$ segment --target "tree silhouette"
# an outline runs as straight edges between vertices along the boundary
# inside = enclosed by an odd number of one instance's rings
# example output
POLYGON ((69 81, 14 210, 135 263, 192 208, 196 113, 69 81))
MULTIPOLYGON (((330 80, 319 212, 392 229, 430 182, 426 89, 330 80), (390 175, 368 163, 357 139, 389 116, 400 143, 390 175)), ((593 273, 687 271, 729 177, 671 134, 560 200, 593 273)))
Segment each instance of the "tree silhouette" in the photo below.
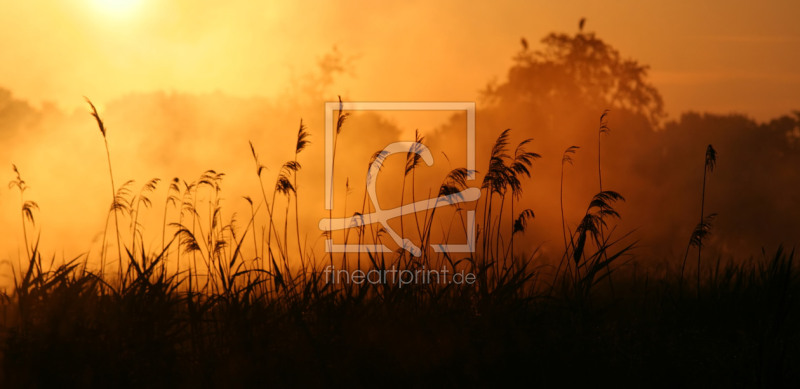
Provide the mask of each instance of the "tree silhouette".
POLYGON ((542 39, 543 49, 531 51, 523 42, 523 48, 514 58, 514 64, 509 71, 507 82, 490 85, 483 93, 489 100, 504 106, 524 105, 545 108, 550 105, 562 103, 578 106, 594 112, 601 112, 605 109, 625 109, 637 114, 644 115, 653 126, 657 126, 665 116, 662 99, 656 88, 647 81, 648 66, 629 59, 623 59, 617 50, 590 32, 583 32, 582 27, 577 34, 552 33, 542 39))

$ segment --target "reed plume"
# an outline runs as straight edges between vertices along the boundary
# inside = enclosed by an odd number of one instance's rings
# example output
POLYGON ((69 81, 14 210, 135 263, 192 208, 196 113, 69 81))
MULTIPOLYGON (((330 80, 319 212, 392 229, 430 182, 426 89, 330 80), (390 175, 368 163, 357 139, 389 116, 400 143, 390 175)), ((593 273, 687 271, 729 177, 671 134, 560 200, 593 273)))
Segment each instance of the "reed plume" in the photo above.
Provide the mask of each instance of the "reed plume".
MULTIPOLYGON (((118 252, 119 270, 119 277, 122 278, 122 251, 120 242, 119 219, 117 213, 117 194, 114 182, 114 177, 107 138, 106 128, 103 121, 99 115, 94 104, 86 97, 84 97, 91 109, 91 114, 95 119, 104 141, 110 178, 112 199, 112 211, 114 216, 115 228, 115 234, 118 252)), ((105 247, 102 248, 102 257, 101 270, 104 266, 105 262, 105 247)), ((104 236, 103 241, 106 242, 106 232, 104 229, 104 236)))
POLYGON ((694 246, 698 248, 697 265, 696 285, 699 295, 700 281, 700 271, 703 241, 707 236, 711 234, 712 223, 717 214, 705 215, 705 199, 707 179, 708 173, 712 173, 716 165, 717 152, 710 143, 706 149, 704 157, 704 168, 701 195, 700 220, 692 232, 686 251, 681 269, 680 284, 682 286, 686 264, 690 248, 694 246))
POLYGON ((562 227, 562 231, 564 243, 565 250, 568 250, 567 236, 568 234, 565 215, 563 198, 564 186, 564 168, 566 164, 573 165, 573 160, 571 155, 575 153, 579 147, 574 145, 567 148, 564 152, 562 156, 561 168, 560 181, 560 206, 562 227))
POLYGON ((37 203, 33 201, 26 201, 24 198, 24 193, 28 188, 26 182, 22 179, 21 174, 16 165, 12 164, 13 170, 16 176, 15 180, 10 181, 8 185, 9 189, 17 186, 20 196, 20 200, 22 223, 22 229, 27 258, 31 258, 31 250, 27 235, 26 220, 30 221, 31 225, 35 225, 35 220, 33 215, 33 211, 39 208, 37 203))

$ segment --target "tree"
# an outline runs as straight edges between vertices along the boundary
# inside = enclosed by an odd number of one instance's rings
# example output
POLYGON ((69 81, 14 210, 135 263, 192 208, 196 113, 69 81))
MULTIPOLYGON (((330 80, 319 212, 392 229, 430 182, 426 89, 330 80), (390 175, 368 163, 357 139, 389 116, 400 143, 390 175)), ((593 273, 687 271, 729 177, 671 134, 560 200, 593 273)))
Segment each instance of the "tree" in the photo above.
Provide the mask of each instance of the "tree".
POLYGON ((551 33, 540 41, 544 47, 540 50, 530 50, 526 44, 514 58, 514 64, 508 72, 508 79, 503 83, 490 85, 484 92, 485 98, 502 106, 517 106, 521 104, 529 107, 546 109, 558 104, 565 104, 596 112, 621 109, 645 116, 652 127, 657 127, 665 116, 662 99, 658 91, 647 79, 648 66, 629 59, 623 59, 618 51, 591 33, 579 32, 575 34, 551 33))

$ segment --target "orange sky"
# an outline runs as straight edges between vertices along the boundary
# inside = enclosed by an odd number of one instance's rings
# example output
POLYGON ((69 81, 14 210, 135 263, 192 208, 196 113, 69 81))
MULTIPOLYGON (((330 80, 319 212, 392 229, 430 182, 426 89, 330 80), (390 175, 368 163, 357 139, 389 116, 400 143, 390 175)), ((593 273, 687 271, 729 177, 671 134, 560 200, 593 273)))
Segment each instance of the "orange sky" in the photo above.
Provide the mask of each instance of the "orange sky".
POLYGON ((663 94, 668 112, 674 117, 686 109, 747 113, 758 119, 767 119, 800 107, 800 25, 796 21, 799 5, 791 1, 754 2, 750 1, 613 1, 516 2, 410 1, 392 3, 368 1, 315 2, 301 1, 279 3, 236 0, 225 2, 126 0, 34 0, 4 3, 0 19, 3 41, 0 57, 0 85, 33 102, 53 101, 66 110, 83 106, 82 95, 90 96, 101 104, 131 91, 171 90, 193 92, 222 91, 231 94, 277 96, 314 68, 317 60, 335 44, 344 55, 353 57, 352 76, 345 76, 333 89, 356 100, 473 100, 490 79, 503 77, 523 35, 533 44, 550 31, 574 32, 580 17, 587 17, 587 28, 628 56, 652 66, 651 78, 663 94))
MULTIPOLYGON (((37 224, 47 251, 65 245, 60 255, 68 257, 99 246, 106 216, 103 205, 107 200, 106 162, 100 139, 82 96, 91 97, 113 131, 109 139, 117 183, 136 178, 137 187, 156 175, 165 180, 157 197, 164 200, 169 178, 177 176, 190 181, 207 167, 225 172, 231 209, 246 206, 240 195, 258 193, 246 141, 254 140, 275 177, 294 139, 294 131, 280 139, 264 129, 277 128, 289 116, 292 129, 303 116, 316 144, 303 156, 309 161, 321 161, 321 134, 323 107, 320 102, 318 114, 292 111, 261 122, 262 109, 246 117, 232 117, 216 103, 248 100, 215 98, 216 94, 205 95, 203 117, 214 123, 192 123, 192 134, 169 132, 172 127, 139 113, 144 108, 158 114, 147 102, 170 101, 178 116, 191 106, 189 94, 220 91, 229 96, 265 96, 258 107, 270 98, 307 96, 299 88, 318 73, 317 62, 335 47, 349 60, 348 71, 324 90, 332 95, 317 97, 333 101, 338 93, 348 100, 373 101, 476 101, 490 80, 503 81, 524 35, 534 49, 548 32, 577 32, 578 19, 587 17, 586 30, 594 32, 627 57, 652 66, 651 79, 663 95, 667 111, 673 119, 688 109, 721 113, 740 112, 764 121, 800 107, 800 28, 794 19, 800 6, 788 2, 757 6, 747 2, 647 2, 631 1, 503 2, 487 3, 456 1, 386 3, 365 1, 267 3, 248 0, 232 0, 223 5, 201 5, 199 0, 31 0, 4 3, 0 17, 3 44, 0 53, 0 86, 36 106, 49 101, 68 111, 77 109, 78 115, 60 117, 57 123, 40 123, 40 132, 16 135, 15 142, 0 148, 0 159, 7 179, 11 179, 10 163, 17 163, 32 188, 25 196, 38 202, 37 224), (133 96, 115 110, 108 108, 114 100, 134 92, 168 91, 138 100, 133 96), (171 142, 175 155, 165 156, 161 147, 171 142), (236 132, 224 133, 219 128, 233 128, 236 132)), ((0 242, 0 258, 18 258, 21 248, 17 194, 15 190, 0 187, 0 225, 12 226, 16 239, 0 242)), ((427 128, 419 126, 419 115, 381 113, 398 124, 399 131, 430 133, 448 114, 425 115, 427 128)), ((312 162, 304 168, 304 178, 315 184, 321 181, 312 162)), ((162 213, 152 212, 150 222, 161 223, 162 213)), ((319 236, 311 234, 310 246, 321 244, 319 236)), ((147 242, 161 241, 161 234, 150 235, 147 242)), ((311 195, 301 201, 322 201, 311 195)), ((0 288, 5 277, 0 268, 0 288)), ((550 150, 536 150, 554 156, 550 150)))

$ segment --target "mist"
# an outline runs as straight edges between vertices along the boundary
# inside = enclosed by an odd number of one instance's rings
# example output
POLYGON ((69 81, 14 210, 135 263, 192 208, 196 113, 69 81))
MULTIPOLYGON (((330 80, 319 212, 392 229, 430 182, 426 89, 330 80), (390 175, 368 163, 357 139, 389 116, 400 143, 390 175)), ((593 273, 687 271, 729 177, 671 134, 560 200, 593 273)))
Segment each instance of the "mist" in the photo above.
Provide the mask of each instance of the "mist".
MULTIPOLYGON (((594 194, 602 189, 619 192, 626 200, 617 205, 621 217, 613 225, 611 235, 637 242, 637 253, 646 265, 674 264, 685 249, 698 217, 703 170, 703 152, 709 143, 719 151, 719 167, 708 177, 707 208, 717 215, 707 249, 716 256, 755 255, 762 248, 793 244, 799 231, 792 203, 798 196, 794 167, 799 129, 797 112, 761 122, 740 114, 726 115, 686 112, 677 119, 667 119, 660 92, 648 79, 649 67, 624 58, 616 49, 592 33, 550 34, 536 48, 524 46, 516 50, 507 74, 485 81, 477 100, 477 180, 469 184, 478 187, 487 169, 491 148, 502 130, 511 129, 510 154, 517 143, 530 137, 526 149, 542 156, 533 162, 530 177, 525 179, 517 212, 529 207, 537 216, 518 244, 519 249, 548 263, 564 251, 561 204, 566 231, 574 231, 594 194), (570 164, 562 162, 565 149, 578 146, 570 164)), ((265 194, 267 203, 285 162, 291 160, 301 119, 310 136, 311 145, 298 158, 302 168, 297 177, 302 244, 316 253, 324 252, 324 237, 315 224, 326 215, 322 201, 324 193, 324 139, 323 103, 339 99, 333 89, 348 78, 350 62, 337 48, 319 56, 316 68, 294 82, 280 98, 239 97, 221 92, 205 93, 167 92, 131 93, 98 105, 105 125, 117 191, 124 182, 131 198, 148 198, 135 220, 147 228, 142 244, 156 248, 175 233, 173 227, 166 227, 178 208, 167 204, 171 181, 183 190, 197 183, 206 170, 221 174, 221 197, 228 220, 246 226, 251 202, 265 194), (161 180, 152 193, 140 192, 153 177, 161 180), (264 167, 260 177, 249 144, 264 167), (267 194, 260 189, 266 181, 267 194)), ((112 227, 108 211, 112 198, 103 138, 87 106, 66 112, 51 104, 37 104, 15 97, 11 90, 3 90, 1 107, 4 151, 1 155, 9 180, 14 179, 11 163, 19 169, 28 188, 24 199, 37 202, 34 232, 42 250, 64 259, 99 253, 103 237, 112 227)), ((463 166, 465 116, 455 112, 426 115, 391 112, 349 112, 350 116, 340 135, 334 186, 336 215, 347 217, 373 209, 364 196, 366 169, 374 153, 393 141, 412 140, 416 130, 435 156, 436 163, 404 182, 382 178, 379 187, 381 207, 399 206, 401 197, 420 199, 435 196, 449 171, 463 166)), ((22 257, 20 220, 18 191, 11 187, 1 190, 3 223, 9 231, 2 250, 7 260, 22 257)), ((386 176, 402 176, 402 156, 386 162, 386 176)), ((279 195, 275 210, 292 205, 279 195)), ((406 234, 414 217, 406 216, 406 234)), ((282 216, 287 226, 296 220, 282 216)))

